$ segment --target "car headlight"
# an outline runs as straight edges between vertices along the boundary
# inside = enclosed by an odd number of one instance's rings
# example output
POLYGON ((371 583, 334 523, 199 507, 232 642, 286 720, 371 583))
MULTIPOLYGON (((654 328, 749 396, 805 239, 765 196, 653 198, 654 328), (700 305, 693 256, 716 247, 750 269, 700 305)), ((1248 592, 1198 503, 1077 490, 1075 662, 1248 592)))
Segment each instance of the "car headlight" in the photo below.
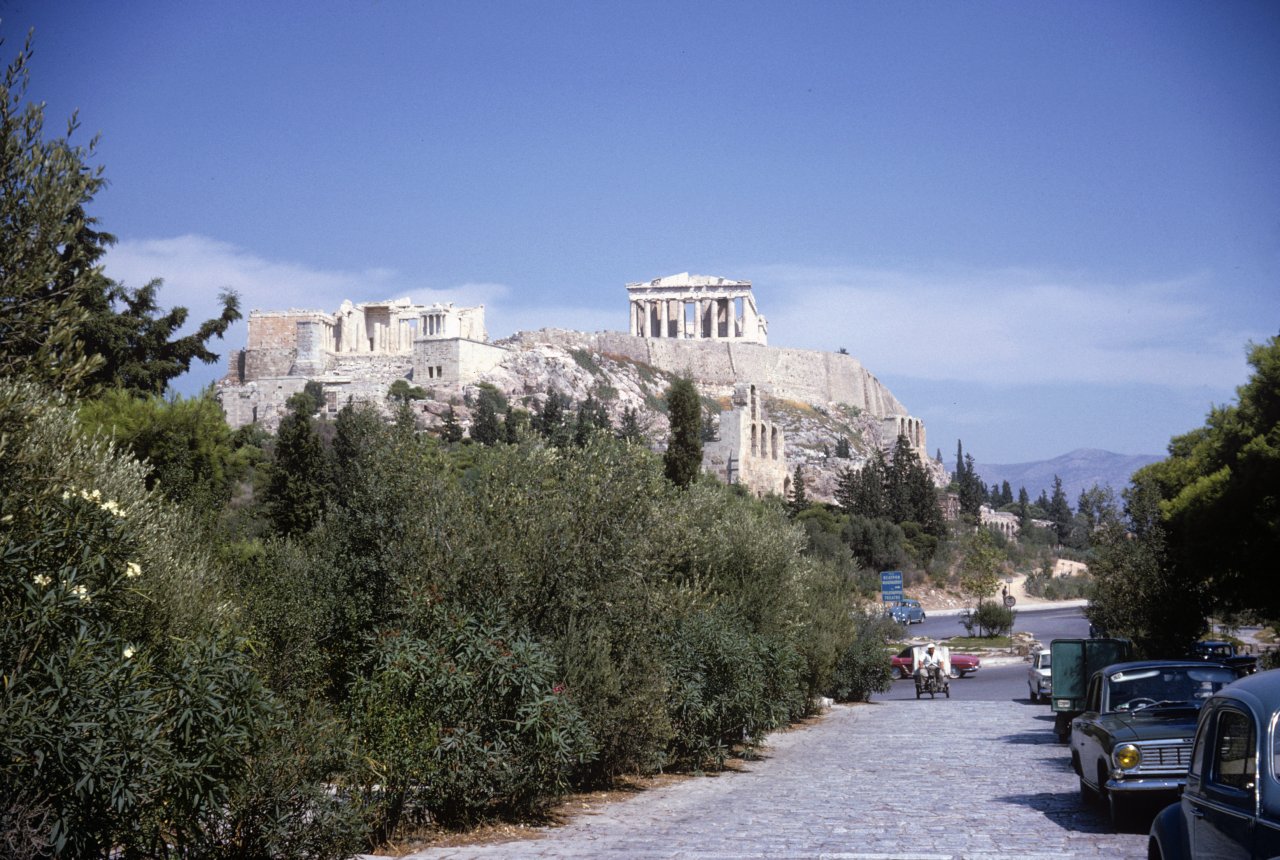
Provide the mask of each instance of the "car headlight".
POLYGON ((1113 750, 1113 759, 1116 765, 1121 769, 1131 769, 1135 767, 1140 763, 1141 757, 1140 750, 1135 746, 1131 744, 1124 744, 1113 750))

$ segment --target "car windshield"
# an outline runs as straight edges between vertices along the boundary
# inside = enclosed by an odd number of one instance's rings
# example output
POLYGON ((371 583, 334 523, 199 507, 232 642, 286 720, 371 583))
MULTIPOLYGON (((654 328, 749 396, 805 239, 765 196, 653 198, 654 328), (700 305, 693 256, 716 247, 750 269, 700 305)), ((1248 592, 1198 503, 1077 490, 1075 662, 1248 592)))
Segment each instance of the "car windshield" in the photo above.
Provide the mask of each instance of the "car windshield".
POLYGON ((1040 668, 1050 668, 1051 664, 1051 655, 1047 653, 1041 655, 1039 664, 1040 668))
POLYGON ((1229 669, 1213 667, 1151 667, 1115 672, 1107 681, 1109 710, 1134 712, 1171 707, 1199 707, 1215 692, 1235 679, 1234 673, 1229 669))

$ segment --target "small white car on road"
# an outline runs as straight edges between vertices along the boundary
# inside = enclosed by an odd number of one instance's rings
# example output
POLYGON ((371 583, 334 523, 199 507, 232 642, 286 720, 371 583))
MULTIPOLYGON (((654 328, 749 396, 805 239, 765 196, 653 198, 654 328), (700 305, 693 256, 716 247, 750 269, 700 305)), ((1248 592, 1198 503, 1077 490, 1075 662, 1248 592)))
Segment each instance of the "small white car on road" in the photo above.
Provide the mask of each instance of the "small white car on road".
POLYGON ((1028 669, 1028 677, 1029 697, 1032 702, 1048 701, 1052 694, 1051 665, 1051 652, 1047 649, 1037 650, 1031 653, 1031 663, 1028 669))

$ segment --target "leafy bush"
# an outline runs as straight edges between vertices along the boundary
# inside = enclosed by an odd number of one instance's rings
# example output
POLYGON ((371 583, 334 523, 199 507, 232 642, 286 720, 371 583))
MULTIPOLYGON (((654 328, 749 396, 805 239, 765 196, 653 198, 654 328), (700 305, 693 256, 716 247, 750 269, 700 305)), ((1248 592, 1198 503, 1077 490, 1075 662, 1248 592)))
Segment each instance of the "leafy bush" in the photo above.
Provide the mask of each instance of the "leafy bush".
MULTIPOLYGON (((0 531, 0 661, 6 680, 0 691, 0 845, 27 844, 32 853, 79 857, 197 855, 231 844, 222 830, 268 733, 283 715, 252 669, 230 610, 208 575, 199 529, 144 488, 145 469, 97 441, 84 439, 67 405, 34 387, 0 380, 0 531)), ((334 836, 315 814, 273 819, 286 804, 274 796, 259 806, 278 833, 310 828, 321 842, 334 836)))
POLYGON ((786 722, 795 703, 801 664, 797 654, 746 630, 740 621, 723 611, 701 609, 690 612, 674 622, 665 638, 668 679, 667 708, 673 730, 670 752, 672 763, 695 768, 720 767, 734 747, 757 743, 766 732, 786 722))
POLYGON ((885 643, 898 632, 895 624, 875 614, 859 614, 855 615, 855 636, 842 654, 835 668, 831 689, 831 697, 837 701, 868 701, 872 693, 887 691, 892 683, 891 664, 885 649, 885 643))
POLYGON ((349 705, 351 724, 369 766, 354 787, 367 802, 373 844, 392 836, 400 824, 429 820, 449 825, 469 823, 498 814, 534 810, 565 789, 572 769, 595 752, 589 732, 568 689, 556 681, 554 663, 544 649, 492 613, 474 614, 431 603, 409 629, 384 632, 373 640, 372 667, 353 683, 349 705))
POLYGON ((1087 575, 1072 575, 1052 578, 1045 583, 1042 593, 1046 599, 1058 600, 1088 598, 1092 594, 1093 581, 1092 577, 1087 575))
POLYGON ((1012 632, 1016 611, 993 601, 983 601, 978 604, 977 608, 962 616, 961 622, 969 635, 984 638, 996 636, 1007 636, 1012 632))

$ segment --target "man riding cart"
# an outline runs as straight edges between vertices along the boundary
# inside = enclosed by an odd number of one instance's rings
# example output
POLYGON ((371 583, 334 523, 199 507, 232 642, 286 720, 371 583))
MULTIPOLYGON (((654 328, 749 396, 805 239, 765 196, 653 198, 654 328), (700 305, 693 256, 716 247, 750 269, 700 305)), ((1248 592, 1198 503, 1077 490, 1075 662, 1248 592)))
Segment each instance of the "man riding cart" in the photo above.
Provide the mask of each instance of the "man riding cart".
POLYGON ((912 648, 913 668, 917 699, 924 693, 929 693, 932 699, 939 691, 949 698, 950 652, 947 646, 940 647, 930 642, 927 646, 916 646, 912 648))

